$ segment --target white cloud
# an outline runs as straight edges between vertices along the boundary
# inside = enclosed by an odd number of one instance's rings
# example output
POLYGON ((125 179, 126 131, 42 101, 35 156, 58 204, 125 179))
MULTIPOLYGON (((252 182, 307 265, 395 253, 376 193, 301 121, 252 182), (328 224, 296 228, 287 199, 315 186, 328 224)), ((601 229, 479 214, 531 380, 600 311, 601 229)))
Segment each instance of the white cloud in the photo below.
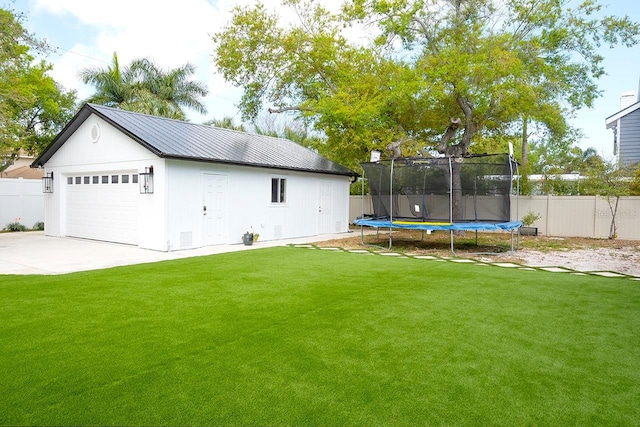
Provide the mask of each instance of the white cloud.
MULTIPOLYGON (((228 84, 216 72, 212 62, 213 46, 211 35, 221 29, 231 19, 231 11, 235 6, 254 5, 255 0, 221 0, 214 2, 203 0, 183 0, 179 3, 150 0, 113 0, 109 2, 92 2, 84 0, 33 0, 33 14, 52 15, 50 31, 54 31, 55 17, 67 19, 71 18, 92 31, 90 35, 78 34, 78 38, 72 46, 61 46, 60 54, 49 59, 55 64, 51 75, 68 89, 77 89, 79 99, 86 99, 94 89, 81 83, 77 75, 83 68, 105 67, 111 63, 113 52, 117 52, 120 64, 127 64, 135 59, 145 57, 153 60, 159 67, 174 68, 189 62, 197 66, 197 80, 207 83, 210 94, 205 101, 209 111, 205 118, 193 112, 192 121, 202 121, 214 117, 232 116, 240 119, 235 106, 242 92, 228 84)), ((270 2, 268 6, 283 19, 296 19, 293 10, 276 6, 280 3, 270 2)), ((324 0, 323 5, 332 12, 338 12, 343 0, 324 0)), ((55 28, 55 31, 68 31, 64 28, 55 28)))
MULTIPOLYGON (((229 85, 216 73, 212 63, 213 45, 210 35, 221 29, 229 20, 234 6, 255 4, 255 0, 183 0, 179 2, 166 2, 154 0, 115 0, 109 1, 65 0, 18 0, 18 6, 25 3, 24 10, 44 17, 39 25, 46 25, 47 32, 64 34, 65 44, 60 54, 47 59, 54 64, 52 76, 67 88, 78 90, 79 99, 86 99, 94 90, 82 84, 78 78, 79 70, 90 67, 105 67, 110 63, 114 50, 123 65, 136 58, 149 57, 161 67, 177 67, 189 62, 197 66, 196 79, 207 83, 210 93, 205 101, 209 111, 205 118, 194 112, 190 120, 197 121, 230 116, 240 119, 234 104, 240 99, 241 91, 229 85), (90 34, 60 25, 58 21, 67 23, 75 21, 90 29, 90 34)), ((604 97, 598 100, 594 110, 581 111, 575 124, 585 129, 586 137, 580 145, 584 147, 593 146, 606 155, 612 151, 611 134, 604 126, 604 118, 617 111, 620 92, 624 90, 636 90, 638 57, 631 55, 631 50, 618 47, 614 52, 606 52, 608 75, 601 80, 601 87, 605 92, 604 97)), ((279 7, 280 1, 271 0, 265 3, 285 21, 292 20, 296 17, 290 9, 279 7)), ((353 41, 360 42, 367 32, 362 27, 349 30, 347 36, 353 41)), ((333 13, 338 12, 343 0, 322 0, 322 4, 333 13)), ((640 20, 637 9, 628 9, 635 20, 640 20)), ((38 35, 44 28, 29 28, 38 35)), ((622 13, 619 9, 607 13, 622 13)))
MULTIPOLYGON (((81 24, 92 29, 92 34, 82 40, 77 40, 73 46, 61 46, 60 54, 49 59, 55 64, 51 75, 67 88, 77 90, 81 100, 92 94, 92 88, 83 85, 77 75, 83 68, 104 67, 111 63, 113 52, 117 52, 120 64, 127 64, 135 59, 144 57, 152 59, 159 67, 174 68, 189 62, 197 66, 196 79, 208 83, 212 99, 207 101, 211 110, 207 117, 211 117, 223 100, 225 104, 224 110, 227 115, 235 115, 233 104, 239 95, 216 74, 212 62, 213 43, 210 36, 227 22, 230 16, 228 12, 236 2, 222 1, 215 7, 205 0, 183 0, 179 4, 144 0, 115 0, 108 2, 91 2, 76 0, 35 0, 34 13, 75 19, 81 24)), ((51 19, 52 27, 56 19, 51 19)))

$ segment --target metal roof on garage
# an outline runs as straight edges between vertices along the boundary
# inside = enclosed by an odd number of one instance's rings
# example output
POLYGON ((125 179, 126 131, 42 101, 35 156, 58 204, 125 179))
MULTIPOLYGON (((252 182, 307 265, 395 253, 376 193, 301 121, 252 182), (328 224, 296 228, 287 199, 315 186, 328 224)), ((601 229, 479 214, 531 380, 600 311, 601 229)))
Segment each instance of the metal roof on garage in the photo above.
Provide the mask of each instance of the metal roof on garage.
POLYGON ((33 162, 32 167, 43 166, 80 126, 88 118, 93 114, 103 119, 142 145, 161 158, 178 159, 249 166, 350 176, 358 176, 358 174, 343 166, 327 159, 313 151, 290 140, 242 132, 138 113, 92 104, 85 104, 81 109, 38 158, 33 162))

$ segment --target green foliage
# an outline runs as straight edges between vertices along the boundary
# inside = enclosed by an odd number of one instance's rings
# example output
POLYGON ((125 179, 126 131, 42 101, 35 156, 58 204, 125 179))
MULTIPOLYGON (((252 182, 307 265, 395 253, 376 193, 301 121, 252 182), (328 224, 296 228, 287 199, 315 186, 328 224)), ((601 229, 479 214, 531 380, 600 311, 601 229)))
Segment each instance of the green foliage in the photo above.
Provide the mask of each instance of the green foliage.
POLYGON ((115 51, 111 65, 106 68, 88 68, 81 71, 80 76, 83 82, 95 86, 96 92, 85 101, 126 110, 184 120, 186 116, 182 108, 189 108, 202 113, 206 113, 206 109, 200 98, 207 95, 208 91, 203 83, 189 80, 195 72, 195 66, 189 64, 173 69, 163 70, 157 67, 151 60, 144 58, 135 60, 128 66, 121 68, 115 51))
POLYGON ((354 182, 350 184, 350 195, 365 195, 369 194, 369 187, 368 180, 364 179, 363 177, 359 178, 354 182))
POLYGON ((308 119, 327 136, 326 146, 331 158, 352 167, 365 160, 372 149, 384 150, 390 142, 400 141, 404 155, 410 155, 424 149, 456 156, 469 152, 506 151, 503 142, 522 135, 519 125, 525 117, 551 134, 561 136, 567 133, 566 115, 576 109, 591 105, 599 93, 596 82, 603 72, 597 48, 602 44, 631 46, 637 44, 640 27, 627 17, 595 17, 602 7, 595 1, 586 1, 574 8, 555 0, 498 2, 491 0, 440 2, 421 0, 355 0, 347 4, 339 15, 332 15, 313 1, 287 0, 282 4, 294 9, 300 19, 298 23, 284 24, 262 4, 235 8, 230 23, 213 37, 215 47, 214 62, 226 80, 245 89, 240 107, 246 120, 254 118, 266 103, 272 112, 293 112, 308 119), (346 37, 345 29, 376 35, 355 43, 346 37), (372 31, 364 31, 357 25, 368 26, 372 31))
POLYGON ((636 164, 633 168, 635 171, 630 174, 631 179, 630 182, 630 188, 629 195, 632 196, 640 196, 640 164, 636 164))
POLYGON ((47 46, 25 31, 22 25, 22 15, 15 15, 10 11, 0 8, 0 73, 1 77, 0 82, 0 157, 14 158, 22 148, 30 154, 37 155, 46 147, 73 115, 76 97, 75 91, 66 91, 47 74, 52 67, 43 61, 36 61, 33 54, 49 51, 47 46))
POLYGON ((33 230, 43 231, 44 229, 44 222, 38 221, 40 222, 36 222, 33 227, 33 230))
POLYGON ((235 124, 233 117, 225 117, 222 119, 214 119, 204 122, 205 125, 210 126, 227 129, 235 130, 243 132, 246 130, 242 124, 235 124))
POLYGON ((529 210, 522 218, 521 220, 524 226, 530 226, 536 221, 541 218, 540 214, 536 213, 532 212, 534 211, 529 210))
POLYGON ((639 288, 627 280, 326 251, 279 247, 56 276, 1 276, 0 299, 4 321, 0 322, 0 423, 4 425, 540 425, 638 425, 637 395, 640 373, 637 369, 640 301, 639 288))
POLYGON ((18 221, 14 221, 14 222, 8 224, 5 228, 7 231, 14 232, 22 232, 27 230, 25 226, 19 222, 18 221))
POLYGON ((598 195, 607 201, 612 217, 611 221, 609 239, 617 238, 617 229, 616 216, 620 197, 632 195, 635 188, 635 182, 634 178, 637 174, 637 165, 623 168, 616 164, 603 162, 588 170, 588 178, 584 186, 584 190, 583 194, 589 194, 598 195))

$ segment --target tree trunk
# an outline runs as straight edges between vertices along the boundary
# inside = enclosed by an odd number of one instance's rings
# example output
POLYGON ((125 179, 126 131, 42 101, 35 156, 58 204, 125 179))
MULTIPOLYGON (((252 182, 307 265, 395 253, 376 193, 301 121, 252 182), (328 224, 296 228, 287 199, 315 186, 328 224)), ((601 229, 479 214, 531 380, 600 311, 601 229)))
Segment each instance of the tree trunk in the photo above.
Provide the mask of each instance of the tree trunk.
POLYGON ((620 196, 615 196, 615 202, 612 206, 611 198, 609 196, 607 199, 612 215, 612 219, 611 221, 610 228, 609 239, 616 239, 617 237, 617 231, 616 216, 619 202, 620 196))
POLYGON ((523 169, 527 171, 528 161, 528 119, 525 115, 523 118, 522 141, 522 154, 521 161, 523 169))
POLYGON ((451 119, 451 122, 441 139, 438 145, 438 152, 451 158, 451 182, 450 186, 451 198, 451 219, 453 222, 461 220, 463 217, 461 178, 461 162, 456 162, 456 159, 467 155, 474 135, 477 130, 478 125, 474 119, 474 111, 473 104, 463 96, 458 95, 456 99, 458 104, 463 112, 465 117, 464 124, 464 132, 460 141, 456 144, 449 145, 449 141, 454 137, 462 121, 460 118, 451 119))
POLYGON ((462 162, 457 162, 453 157, 451 167, 451 184, 452 198, 451 196, 452 204, 452 221, 455 222, 463 219, 462 194, 462 183, 461 176, 462 166, 462 162))

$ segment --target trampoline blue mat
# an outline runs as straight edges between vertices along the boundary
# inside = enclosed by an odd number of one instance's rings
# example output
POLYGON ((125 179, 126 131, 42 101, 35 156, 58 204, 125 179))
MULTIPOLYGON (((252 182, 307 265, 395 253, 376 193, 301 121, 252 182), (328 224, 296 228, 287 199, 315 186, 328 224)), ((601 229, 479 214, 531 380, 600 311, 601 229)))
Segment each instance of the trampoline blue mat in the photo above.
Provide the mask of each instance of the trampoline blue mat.
POLYGON ((354 221, 355 225, 365 226, 379 228, 391 228, 421 230, 449 230, 472 231, 511 231, 517 229, 523 225, 521 221, 502 222, 462 222, 446 224, 440 221, 436 222, 410 222, 405 219, 396 221, 391 221, 383 219, 373 219, 361 218, 354 221))

